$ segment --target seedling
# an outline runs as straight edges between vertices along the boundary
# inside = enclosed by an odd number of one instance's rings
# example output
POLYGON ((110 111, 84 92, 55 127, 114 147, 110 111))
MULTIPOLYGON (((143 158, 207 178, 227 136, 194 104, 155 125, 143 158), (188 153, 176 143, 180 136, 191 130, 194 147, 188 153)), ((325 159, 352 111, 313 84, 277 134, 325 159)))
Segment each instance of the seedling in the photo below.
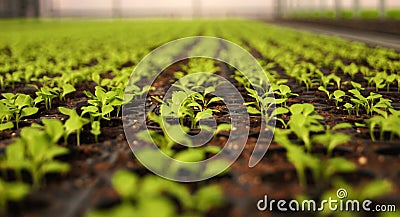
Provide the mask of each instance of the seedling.
POLYGON ((170 201, 171 196, 180 206, 180 215, 189 216, 201 216, 214 207, 220 206, 223 202, 222 191, 218 185, 210 185, 200 188, 194 192, 189 192, 184 185, 161 178, 157 176, 149 175, 142 178, 128 171, 120 170, 115 173, 112 179, 112 183, 113 187, 121 197, 122 203, 110 209, 94 211, 90 212, 87 216, 92 217, 114 216, 119 217, 126 216, 126 214, 133 215, 154 216, 169 217, 178 216, 178 211, 175 202, 170 201), (151 207, 157 207, 157 209, 152 209, 151 207))
POLYGON ((89 113, 91 116, 91 121, 92 119, 93 121, 94 117, 99 117, 103 119, 109 120, 110 116, 110 113, 114 110, 113 105, 110 103, 116 98, 117 94, 113 91, 106 92, 102 87, 98 86, 96 86, 94 95, 88 91, 84 91, 84 93, 91 99, 87 102, 92 105, 87 107, 82 108, 82 109, 84 113, 89 113))
POLYGON ((90 132, 95 136, 95 140, 97 144, 98 142, 98 137, 101 133, 100 121, 94 121, 93 123, 92 121, 91 128, 92 128, 90 132))
POLYGON ((346 95, 344 91, 340 90, 336 90, 336 92, 335 90, 333 94, 334 98, 333 98, 335 101, 335 105, 338 106, 338 103, 343 101, 342 97, 344 97, 346 95))
POLYGON ((47 86, 43 86, 45 87, 41 87, 39 91, 36 92, 36 94, 38 97, 39 98, 34 101, 38 102, 42 100, 46 103, 45 104, 46 109, 51 109, 52 104, 52 100, 56 97, 57 97, 58 93, 58 88, 54 89, 51 88, 47 86))
POLYGON ((356 169, 355 165, 343 158, 332 158, 326 161, 322 160, 315 156, 310 153, 304 152, 304 149, 302 147, 292 143, 288 138, 289 131, 285 130, 277 130, 275 134, 275 140, 287 150, 287 157, 289 161, 293 164, 296 170, 298 176, 299 182, 302 187, 306 187, 307 183, 306 174, 306 170, 309 169, 311 170, 314 181, 317 185, 323 185, 328 182, 334 174, 339 173, 347 172, 351 172, 356 169))
POLYGON ((64 126, 65 130, 64 135, 64 140, 66 144, 68 138, 71 133, 76 132, 77 136, 77 145, 80 146, 80 133, 84 125, 88 124, 89 122, 90 121, 84 118, 83 118, 77 114, 76 110, 63 107, 59 107, 58 109, 62 114, 70 116, 69 117, 69 119, 65 122, 64 126))
POLYGON ((341 144, 343 144, 351 140, 351 137, 346 134, 342 133, 335 133, 331 132, 340 129, 353 127, 350 124, 346 123, 342 123, 335 126, 331 129, 330 126, 326 126, 326 128, 324 134, 320 134, 312 136, 312 141, 318 143, 323 144, 327 149, 328 156, 331 156, 333 149, 337 146, 341 144))
POLYGON ((23 117, 27 117, 37 113, 39 109, 35 107, 33 107, 33 100, 29 95, 23 94, 19 94, 5 93, 1 95, 6 99, 2 99, 0 103, 0 107, 1 111, 0 112, 0 116, 2 120, 7 119, 5 120, 10 120, 11 116, 15 118, 17 129, 21 118, 23 117))
POLYGON ((292 93, 292 92, 289 86, 285 85, 281 84, 283 85, 279 85, 279 87, 273 92, 276 94, 280 95, 281 99, 283 99, 283 103, 286 108, 286 101, 290 98, 288 97, 294 96, 298 96, 298 94, 292 93))
POLYGON ((227 123, 222 123, 218 125, 216 130, 214 132, 214 137, 220 133, 222 131, 227 131, 232 129, 232 125, 227 123))
POLYGON ((68 148, 57 146, 52 140, 54 139, 47 132, 34 127, 24 127, 21 132, 21 138, 19 138, 12 144, 7 147, 5 159, 3 163, 7 168, 14 169, 17 175, 20 173, 21 169, 25 169, 29 171, 32 177, 33 185, 36 189, 41 182, 45 174, 50 173, 61 173, 69 171, 69 165, 54 159, 56 157, 68 153, 68 148))
POLYGON ((192 141, 187 137, 185 133, 188 132, 188 129, 179 125, 171 125, 166 122, 167 121, 162 119, 164 118, 151 113, 148 114, 149 119, 153 121, 159 125, 163 131, 163 135, 155 132, 151 130, 139 132, 136 136, 140 139, 147 142, 155 142, 160 148, 164 153, 170 156, 174 154, 171 148, 178 142, 183 144, 192 145, 192 141), (169 136, 169 135, 173 135, 174 139, 169 136))
POLYGON ((7 212, 7 203, 10 201, 19 201, 23 199, 29 192, 30 190, 29 186, 23 183, 17 182, 7 182, 3 180, 0 177, 0 214, 6 214, 7 212))
POLYGON ((297 137, 303 141, 307 151, 311 153, 312 145, 310 135, 311 132, 318 132, 323 130, 323 126, 317 121, 324 118, 319 115, 317 115, 312 104, 295 104, 290 107, 290 111, 292 114, 290 119, 288 125, 293 133, 295 133, 297 137))
POLYGON ((349 103, 345 103, 343 106, 345 107, 348 112, 348 113, 350 116, 353 110, 354 110, 354 106, 353 105, 349 103))
POLYGON ((355 63, 351 63, 350 65, 346 66, 343 67, 343 72, 346 74, 348 74, 352 77, 350 78, 354 78, 355 74, 357 74, 359 72, 359 68, 358 67, 355 63))
POLYGON ((350 81, 352 82, 350 82, 354 89, 358 90, 359 91, 366 89, 362 87, 362 85, 356 82, 350 81))
POLYGON ((385 132, 390 132, 390 139, 392 140, 395 134, 396 135, 400 138, 400 116, 399 112, 392 109, 390 109, 390 110, 392 114, 390 115, 379 116, 375 116, 369 119, 365 120, 366 124, 368 125, 371 138, 374 142, 376 140, 373 132, 376 126, 379 127, 380 134, 380 138, 382 141, 384 133, 385 132))
POLYGON ((333 94, 330 93, 325 87, 321 86, 317 88, 319 89, 318 90, 322 91, 323 92, 327 95, 329 100, 332 98, 333 94))

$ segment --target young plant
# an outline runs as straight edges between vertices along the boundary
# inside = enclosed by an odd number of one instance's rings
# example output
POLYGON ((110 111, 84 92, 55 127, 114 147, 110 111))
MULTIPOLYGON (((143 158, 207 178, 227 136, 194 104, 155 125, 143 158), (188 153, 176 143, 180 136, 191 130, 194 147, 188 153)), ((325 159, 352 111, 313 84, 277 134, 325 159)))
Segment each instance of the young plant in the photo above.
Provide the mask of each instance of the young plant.
POLYGON ((62 84, 61 88, 60 86, 61 92, 60 90, 59 97, 60 101, 64 100, 65 96, 70 93, 72 93, 76 91, 75 87, 73 85, 66 83, 64 84, 62 84))
POLYGON ((354 110, 354 106, 353 105, 349 103, 345 103, 343 106, 345 107, 348 112, 348 113, 350 116, 353 110, 354 110))
POLYGON ((396 111, 397 110, 390 109, 390 110, 392 114, 388 115, 383 115, 375 116, 369 119, 365 120, 365 121, 369 128, 370 135, 372 140, 375 141, 374 131, 375 127, 379 127, 380 137, 381 141, 383 138, 384 132, 390 132, 390 139, 392 140, 395 134, 399 137, 400 137, 400 112, 396 111))
POLYGON ((280 96, 280 97, 283 101, 284 107, 286 107, 286 101, 290 98, 288 97, 294 96, 298 96, 298 94, 292 93, 292 92, 289 86, 285 85, 281 84, 283 85, 279 85, 277 89, 273 92, 276 94, 280 96))
POLYGON ((345 128, 349 128, 353 127, 350 124, 346 123, 342 123, 335 126, 331 129, 330 126, 326 126, 326 128, 324 134, 320 134, 312 136, 312 141, 315 143, 319 143, 324 145, 327 149, 327 152, 328 156, 331 156, 333 149, 337 146, 341 144, 343 144, 351 140, 351 138, 349 135, 342 133, 333 133, 332 131, 345 128))
POLYGON ((56 97, 58 96, 58 88, 51 88, 47 86, 44 86, 40 88, 41 89, 37 91, 36 94, 38 97, 39 98, 34 101, 38 102, 43 100, 45 103, 45 104, 46 109, 51 109, 52 104, 52 100, 56 97))
POLYGON ((97 144, 98 142, 98 136, 101 134, 101 130, 100 121, 94 121, 95 122, 92 122, 91 126, 91 130, 90 132, 95 136, 95 140, 97 144))
POLYGON ((290 132, 286 130, 277 130, 275 134, 275 140, 286 149, 287 153, 287 157, 289 161, 294 165, 300 184, 303 188, 307 186, 307 179, 306 172, 308 168, 311 171, 313 180, 316 185, 323 186, 327 184, 334 174, 339 173, 346 173, 354 171, 356 167, 353 163, 343 158, 331 158, 327 160, 323 160, 312 154, 308 152, 305 152, 303 147, 297 145, 292 143, 288 138, 290 132))
POLYGON ((314 110, 314 106, 311 104, 294 104, 289 109, 292 114, 288 124, 291 132, 295 133, 297 137, 303 141, 306 149, 309 152, 311 152, 312 146, 312 142, 310 136, 311 132, 318 132, 323 130, 323 125, 318 121, 323 119, 323 117, 317 114, 314 110))
POLYGON ((168 124, 166 120, 164 120, 162 116, 158 116, 153 113, 148 114, 149 119, 153 121, 158 124, 161 128, 163 135, 151 130, 143 131, 139 132, 136 136, 140 139, 147 142, 155 142, 165 154, 171 156, 175 153, 171 149, 177 142, 191 146, 192 142, 186 135, 188 129, 180 125, 172 125, 168 124), (175 138, 172 138, 168 135, 173 135, 175 138))
POLYGON ((196 192, 190 192, 184 185, 161 178, 157 176, 150 175, 140 178, 135 174, 125 170, 121 170, 116 172, 112 178, 112 186, 121 198, 121 203, 111 208, 89 212, 88 217, 103 217, 108 216, 119 217, 123 217, 127 215, 142 216, 149 216, 172 217, 181 215, 186 216, 201 216, 206 213, 211 209, 223 205, 223 196, 221 188, 216 185, 211 185, 200 187, 196 192), (152 208, 157 207, 157 209, 152 208), (179 205, 179 214, 178 208, 179 205))
POLYGON ((335 105, 338 106, 338 103, 343 101, 342 97, 344 97, 346 95, 344 91, 340 90, 336 90, 336 92, 335 90, 333 94, 334 98, 333 98, 335 101, 335 105))
MULTIPOLYGON (((106 92, 102 87, 98 86, 96 86, 94 95, 88 91, 84 91, 84 93, 91 99, 87 101, 91 106, 84 107, 82 108, 83 112, 83 114, 88 113, 90 114, 90 118, 93 123, 94 118, 97 117, 100 119, 104 119, 109 120, 110 116, 111 116, 110 113, 114 110, 112 102, 116 99, 117 95, 115 91, 110 91, 106 92)), ((120 101, 122 104, 122 99, 120 101)))
POLYGON ((20 120, 23 117, 27 117, 37 113, 39 109, 33 106, 33 100, 29 95, 23 94, 19 94, 5 93, 1 95, 5 98, 1 100, 0 105, 0 109, 2 109, 0 116, 3 119, 10 120, 11 116, 15 119, 16 123, 16 127, 18 128, 20 120))
POLYGON ((29 192, 30 190, 29 186, 23 183, 19 182, 7 182, 3 180, 0 177, 0 214, 3 214, 2 215, 7 213, 7 203, 10 201, 19 201, 23 199, 29 192))
POLYGON ((69 165, 54 159, 56 157, 68 153, 68 148, 57 146, 53 141, 53 136, 49 135, 46 131, 33 127, 24 127, 21 132, 21 138, 19 138, 12 144, 7 147, 5 159, 2 163, 7 168, 15 170, 18 178, 20 175, 20 171, 24 169, 28 170, 32 176, 33 186, 37 188, 47 173, 63 173, 69 171, 69 165))
POLYGON ((69 119, 65 122, 64 126, 65 130, 64 135, 64 140, 66 144, 68 139, 68 138, 71 133, 76 132, 77 136, 77 145, 80 146, 80 134, 82 129, 84 125, 88 124, 89 122, 90 121, 85 118, 83 118, 77 114, 76 110, 63 107, 58 107, 59 111, 63 114, 69 116, 69 119))

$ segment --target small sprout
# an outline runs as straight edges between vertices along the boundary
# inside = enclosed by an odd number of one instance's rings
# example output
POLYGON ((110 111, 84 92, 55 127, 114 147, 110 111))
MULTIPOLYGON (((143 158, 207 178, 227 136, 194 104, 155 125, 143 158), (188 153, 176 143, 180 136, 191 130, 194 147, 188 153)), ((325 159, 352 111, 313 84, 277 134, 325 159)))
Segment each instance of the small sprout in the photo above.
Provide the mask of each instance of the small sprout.
POLYGON ((317 88, 319 89, 317 90, 319 90, 323 92, 327 95, 329 100, 332 98, 332 94, 330 94, 330 93, 325 87, 321 86, 317 88))
POLYGON ((353 88, 359 91, 362 90, 366 89, 362 87, 362 85, 356 82, 351 81, 351 86, 352 84, 353 88))
POLYGON ((345 103, 343 106, 347 109, 349 115, 351 115, 352 111, 353 111, 354 107, 353 105, 349 103, 345 103))
POLYGON ((62 91, 59 97, 60 99, 61 102, 65 97, 67 94, 75 92, 76 90, 74 86, 70 84, 66 84, 62 85, 61 89, 62 91))
POLYGON ((1 95, 6 99, 2 99, 0 102, 0 109, 2 109, 0 116, 3 119, 10 120, 11 116, 15 118, 17 128, 19 127, 19 123, 21 118, 26 117, 33 115, 37 113, 39 109, 33 106, 33 100, 29 95, 23 94, 19 94, 5 93, 1 95))
POLYGON ((91 130, 90 132, 95 136, 95 140, 97 144, 98 142, 98 137, 101 133, 100 121, 95 121, 93 122, 92 122, 91 126, 91 130))
POLYGON ((58 95, 59 89, 57 88, 51 88, 47 86, 43 86, 45 87, 39 88, 41 89, 37 91, 36 94, 38 98, 34 101, 36 101, 36 103, 40 101, 44 101, 45 103, 46 110, 51 109, 52 104, 52 100, 58 95))
POLYGON ((276 89, 274 93, 280 95, 281 99, 283 99, 284 103, 283 101, 285 108, 286 106, 286 101, 287 101, 289 97, 294 96, 298 96, 298 94, 292 93, 292 92, 289 86, 282 84, 283 85, 278 85, 280 86, 276 89))
POLYGON ((48 133, 52 130, 42 130, 35 127, 24 127, 21 132, 21 138, 19 138, 13 143, 7 147, 5 159, 2 163, 7 168, 15 170, 18 178, 21 179, 20 171, 24 169, 28 170, 31 174, 34 187, 37 188, 47 173, 61 173, 69 171, 69 165, 54 159, 54 158, 68 153, 68 148, 57 146, 53 141, 53 136, 48 133))
POLYGON ((228 131, 232 129, 232 125, 227 123, 223 123, 218 125, 216 130, 214 132, 214 137, 222 131, 228 131))
POLYGON ((333 98, 335 101, 335 105, 338 106, 338 103, 343 101, 342 97, 344 97, 346 95, 344 91, 340 90, 336 90, 336 92, 335 90, 333 94, 334 98, 333 98))
POLYGON ((332 154, 333 149, 337 146, 341 144, 343 144, 351 140, 351 138, 349 135, 342 133, 332 133, 332 131, 345 128, 350 128, 351 126, 350 124, 346 123, 342 123, 335 126, 331 130, 329 126, 327 126, 324 134, 320 134, 312 136, 312 141, 318 143, 323 144, 327 149, 328 156, 331 156, 332 154))
POLYGON ((59 110, 62 114, 70 116, 69 117, 69 119, 65 122, 64 127, 65 127, 64 138, 65 143, 66 143, 68 138, 71 133, 76 132, 77 136, 77 145, 80 146, 80 133, 84 125, 88 124, 89 122, 90 121, 86 119, 81 117, 77 114, 76 110, 63 107, 58 107, 59 110))
POLYGON ((7 182, 3 180, 0 177, 0 214, 6 214, 7 212, 7 203, 10 201, 19 201, 23 199, 29 192, 30 190, 29 186, 23 183, 19 182, 7 182))

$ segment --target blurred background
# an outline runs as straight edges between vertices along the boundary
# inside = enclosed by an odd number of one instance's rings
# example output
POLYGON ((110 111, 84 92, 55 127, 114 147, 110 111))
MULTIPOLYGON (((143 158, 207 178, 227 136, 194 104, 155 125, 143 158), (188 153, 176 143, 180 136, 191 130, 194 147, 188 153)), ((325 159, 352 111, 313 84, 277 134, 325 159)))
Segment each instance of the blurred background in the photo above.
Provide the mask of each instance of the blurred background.
POLYGON ((0 17, 6 18, 19 17, 85 17, 108 18, 127 18, 150 17, 180 17, 185 18, 214 17, 238 17, 264 19, 292 17, 310 17, 317 18, 321 17, 336 18, 385 18, 388 11, 400 8, 400 0, 250 0, 246 1, 240 0, 0 0, 0 17))

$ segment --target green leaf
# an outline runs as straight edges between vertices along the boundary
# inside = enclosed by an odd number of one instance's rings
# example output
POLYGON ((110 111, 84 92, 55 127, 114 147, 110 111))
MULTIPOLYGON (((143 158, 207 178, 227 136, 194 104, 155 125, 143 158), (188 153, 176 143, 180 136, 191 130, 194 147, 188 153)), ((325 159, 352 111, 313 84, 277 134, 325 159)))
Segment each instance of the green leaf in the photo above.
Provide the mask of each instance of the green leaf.
POLYGON ((261 114, 261 112, 257 109, 253 107, 248 106, 247 109, 248 113, 251 114, 261 114))
POLYGON ((51 162, 47 162, 41 166, 41 172, 42 170, 43 174, 52 173, 64 173, 69 171, 70 170, 70 166, 66 163, 64 163, 56 161, 49 161, 51 162))
POLYGON ((0 124, 0 131, 2 131, 7 129, 11 129, 15 126, 14 125, 12 122, 5 122, 7 123, 0 124))
MULTIPOLYGON (((0 194, 5 194, 7 199, 14 201, 19 201, 23 199, 29 192, 30 191, 30 187, 24 183, 16 182, 8 183, 10 182, 3 182, 0 179, 0 185, 3 183, 4 187, 3 186, 4 191, 5 192, 1 192, 1 190, 0 190, 0 194)), ((2 188, 2 186, 1 185, 0 188, 2 188)))
POLYGON ((45 129, 46 133, 51 137, 52 143, 57 143, 64 133, 64 127, 61 121, 56 119, 42 119, 43 124, 46 126, 45 129))
POLYGON ((70 116, 70 115, 73 111, 73 109, 71 109, 63 107, 58 107, 58 109, 62 114, 70 116))
POLYGON ((195 195, 194 194, 195 203, 197 207, 197 209, 203 212, 205 212, 209 210, 214 207, 216 207, 222 204, 223 200, 223 193, 221 187, 218 185, 210 185, 203 187, 197 191, 195 195))
POLYGON ((205 156, 205 152, 199 149, 188 149, 175 154, 174 159, 179 161, 186 162, 196 162, 204 160, 205 156))
POLYGON ((76 91, 75 87, 73 85, 69 84, 64 84, 62 87, 63 92, 62 93, 62 97, 64 97, 68 94, 73 92, 76 91))
POLYGON ((138 183, 139 179, 136 175, 126 170, 119 170, 113 175, 112 180, 112 184, 115 189, 118 193, 120 195, 124 198, 126 199, 135 196, 139 188, 138 183))
POLYGON ((27 107, 22 109, 20 118, 30 116, 37 113, 39 109, 40 108, 32 107, 27 107))
POLYGON ((340 123, 336 125, 331 129, 334 130, 335 130, 347 128, 352 128, 352 125, 349 123, 340 123))

